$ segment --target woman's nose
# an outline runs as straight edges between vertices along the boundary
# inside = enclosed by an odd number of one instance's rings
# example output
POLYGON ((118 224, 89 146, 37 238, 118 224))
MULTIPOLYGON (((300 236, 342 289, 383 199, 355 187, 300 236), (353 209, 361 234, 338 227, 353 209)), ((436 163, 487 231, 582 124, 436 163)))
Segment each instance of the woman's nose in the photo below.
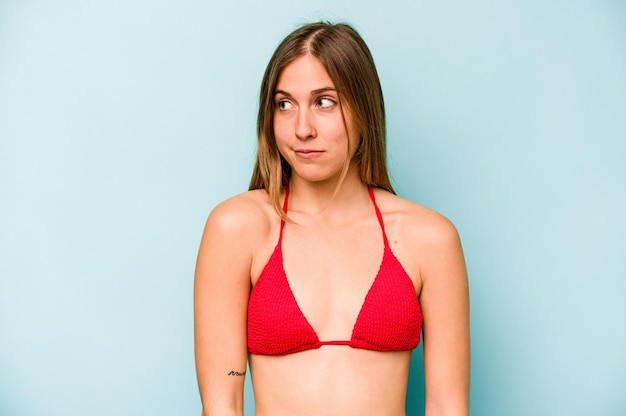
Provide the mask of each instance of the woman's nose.
POLYGON ((316 137, 316 130, 315 130, 312 116, 309 110, 305 109, 301 109, 298 113, 295 130, 296 137, 301 140, 307 140, 316 137))

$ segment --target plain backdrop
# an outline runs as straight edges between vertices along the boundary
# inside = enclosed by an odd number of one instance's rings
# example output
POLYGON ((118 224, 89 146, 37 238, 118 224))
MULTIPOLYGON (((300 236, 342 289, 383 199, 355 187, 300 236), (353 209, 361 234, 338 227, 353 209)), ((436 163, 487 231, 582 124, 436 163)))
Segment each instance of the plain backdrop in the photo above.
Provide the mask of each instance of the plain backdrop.
MULTIPOLYGON (((192 287, 195 256, 206 216, 218 202, 246 190, 254 159, 257 98, 262 72, 278 42, 299 24, 322 19, 351 22, 368 42, 379 70, 388 112, 389 162, 398 194, 442 212, 457 225, 464 245, 470 279, 472 339, 471 411, 473 415, 625 415, 626 407, 626 160, 626 3, 622 1, 509 0, 499 1, 329 1, 303 2, 115 0, 103 1, 0 0, 0 416, 148 415, 200 415, 193 357, 192 287)), ((423 362, 419 348, 412 360, 407 415, 423 415, 423 362)), ((255 413, 252 391, 246 382, 246 415, 255 413)), ((295 374, 294 381, 306 380, 306 374, 295 374)))

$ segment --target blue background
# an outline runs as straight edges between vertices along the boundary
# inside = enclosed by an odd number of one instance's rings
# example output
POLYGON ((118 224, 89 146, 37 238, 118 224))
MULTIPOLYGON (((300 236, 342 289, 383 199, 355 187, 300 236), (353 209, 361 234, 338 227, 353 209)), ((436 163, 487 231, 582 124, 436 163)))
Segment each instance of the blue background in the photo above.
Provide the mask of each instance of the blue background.
MULTIPOLYGON (((256 102, 263 69, 279 40, 300 23, 322 19, 351 21, 370 45, 378 66, 388 109, 390 165, 399 194, 442 212, 457 225, 463 240, 469 272, 472 308, 472 371, 471 408, 473 415, 625 415, 626 409, 626 220, 626 3, 622 1, 365 1, 269 2, 0 0, 0 415, 198 415, 200 410, 193 359, 192 287, 195 256, 206 215, 217 202, 246 189, 253 163, 256 102)), ((423 400, 421 350, 413 358, 407 414, 422 415, 423 400)), ((246 386, 246 414, 254 414, 250 385, 246 386)))

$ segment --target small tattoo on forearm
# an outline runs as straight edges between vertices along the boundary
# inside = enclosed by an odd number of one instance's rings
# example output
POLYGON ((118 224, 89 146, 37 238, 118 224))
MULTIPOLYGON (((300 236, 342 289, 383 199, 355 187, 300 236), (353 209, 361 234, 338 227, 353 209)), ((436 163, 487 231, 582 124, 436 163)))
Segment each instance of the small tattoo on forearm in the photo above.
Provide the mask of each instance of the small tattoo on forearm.
POLYGON ((245 376, 246 372, 246 371, 241 372, 235 371, 233 370, 228 373, 229 376, 245 376))

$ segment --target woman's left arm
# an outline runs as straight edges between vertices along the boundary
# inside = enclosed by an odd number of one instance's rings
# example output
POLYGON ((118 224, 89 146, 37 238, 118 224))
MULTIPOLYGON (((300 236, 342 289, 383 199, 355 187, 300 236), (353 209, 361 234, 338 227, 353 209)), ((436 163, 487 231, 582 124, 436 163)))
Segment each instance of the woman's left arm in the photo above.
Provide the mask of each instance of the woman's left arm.
POLYGON ((424 363, 426 386, 426 416, 466 416, 469 411, 470 345, 469 316, 469 293, 466 268, 460 240, 455 227, 445 218, 436 216, 422 236, 420 268, 420 275, 422 283, 420 298, 423 316, 423 333, 424 363))

